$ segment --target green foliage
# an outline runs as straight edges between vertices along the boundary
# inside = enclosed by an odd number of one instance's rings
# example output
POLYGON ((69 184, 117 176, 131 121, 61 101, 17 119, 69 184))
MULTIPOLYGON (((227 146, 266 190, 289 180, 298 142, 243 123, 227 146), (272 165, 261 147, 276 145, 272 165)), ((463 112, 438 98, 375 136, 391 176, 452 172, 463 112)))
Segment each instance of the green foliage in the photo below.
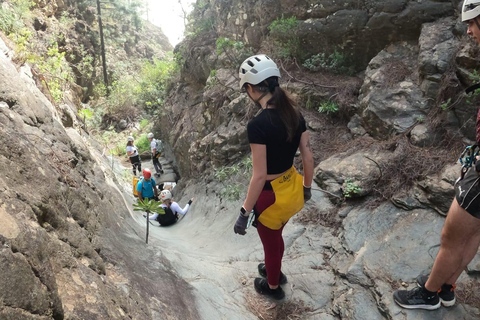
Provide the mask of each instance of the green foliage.
POLYGON ((148 150, 150 150, 150 142, 147 137, 146 135, 142 135, 135 143, 138 149, 138 151, 140 154, 148 150))
POLYGON ((318 111, 321 113, 325 113, 327 114, 336 113, 339 109, 338 105, 334 102, 330 101, 323 101, 318 109, 318 111))
POLYGON ((327 56, 325 53, 319 53, 310 57, 310 58, 305 60, 303 64, 304 67, 310 70, 315 71, 323 70, 339 74, 344 74, 351 75, 355 72, 352 66, 348 66, 348 60, 345 55, 335 50, 333 53, 327 56))
POLYGON ((229 185, 225 187, 221 190, 221 194, 222 198, 226 198, 231 201, 235 201, 240 199, 240 196, 244 187, 243 185, 239 184, 235 184, 233 185, 229 185))
POLYGON ((441 103, 440 107, 443 111, 447 111, 448 110, 451 103, 451 98, 448 99, 448 100, 442 103, 441 103))
POLYGON ((93 113, 91 109, 87 108, 83 108, 78 111, 79 118, 80 117, 85 120, 90 119, 93 117, 93 113))
POLYGON ((353 179, 346 179, 343 185, 343 194, 345 198, 349 198, 354 197, 354 196, 359 194, 362 190, 362 188, 357 185, 354 181, 353 179))
POLYGON ((178 70, 177 64, 176 64, 172 54, 170 52, 162 61, 154 58, 153 62, 146 61, 142 67, 142 69, 138 83, 135 87, 134 91, 138 98, 139 104, 145 108, 148 112, 152 112, 157 109, 163 106, 164 101, 168 92, 169 81, 178 70))
POLYGON ((150 123, 148 119, 142 119, 139 124, 140 126, 140 130, 142 130, 146 128, 149 124, 150 123))
POLYGON ((218 55, 225 54, 227 58, 227 62, 226 66, 234 69, 238 69, 243 61, 248 57, 253 55, 253 52, 250 47, 246 47, 243 42, 239 41, 235 41, 228 38, 223 37, 219 37, 216 41, 217 53, 218 55))
POLYGON ((4 4, 5 1, 0 2, 0 29, 8 36, 14 33, 19 33, 21 29, 25 27, 25 21, 31 18, 32 16, 30 9, 35 3, 30 0, 10 0, 4 4))
POLYGON ((472 70, 474 71, 470 74, 469 75, 470 80, 474 83, 476 83, 480 82, 480 72, 476 70, 472 70))
POLYGON ((135 211, 141 211, 149 213, 153 213, 164 214, 165 212, 161 205, 161 202, 158 202, 152 199, 152 200, 145 199, 143 200, 138 199, 137 203, 133 204, 134 210, 135 211))
POLYGON ((230 166, 226 166, 215 170, 215 174, 214 175, 216 180, 221 182, 224 186, 221 191, 221 195, 222 197, 232 201, 238 200, 244 190, 246 190, 247 186, 239 181, 243 180, 251 174, 253 167, 253 165, 251 157, 246 157, 238 163, 234 165, 230 166), (234 181, 233 184, 229 182, 234 181))
POLYGON ((52 42, 46 53, 46 57, 35 55, 29 55, 28 61, 37 65, 40 71, 45 75, 47 86, 54 100, 58 103, 62 101, 64 89, 66 82, 73 82, 73 78, 70 67, 65 59, 65 52, 60 52, 58 46, 58 42, 52 42))
POLYGON ((272 22, 269 27, 270 35, 274 42, 274 44, 278 49, 277 55, 282 58, 290 58, 290 57, 302 59, 303 55, 300 40, 298 36, 298 30, 299 22, 294 15, 289 18, 285 18, 282 14, 282 17, 272 22))

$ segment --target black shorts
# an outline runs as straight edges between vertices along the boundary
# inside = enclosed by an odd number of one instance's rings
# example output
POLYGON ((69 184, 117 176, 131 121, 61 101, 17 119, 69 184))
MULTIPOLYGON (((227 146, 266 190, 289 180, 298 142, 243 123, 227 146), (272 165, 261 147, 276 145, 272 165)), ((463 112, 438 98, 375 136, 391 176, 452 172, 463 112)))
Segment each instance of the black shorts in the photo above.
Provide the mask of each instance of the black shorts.
POLYGON ((460 206, 473 216, 480 219, 480 176, 473 166, 472 168, 471 166, 465 174, 463 178, 458 180, 455 184, 455 195, 456 199, 460 206))

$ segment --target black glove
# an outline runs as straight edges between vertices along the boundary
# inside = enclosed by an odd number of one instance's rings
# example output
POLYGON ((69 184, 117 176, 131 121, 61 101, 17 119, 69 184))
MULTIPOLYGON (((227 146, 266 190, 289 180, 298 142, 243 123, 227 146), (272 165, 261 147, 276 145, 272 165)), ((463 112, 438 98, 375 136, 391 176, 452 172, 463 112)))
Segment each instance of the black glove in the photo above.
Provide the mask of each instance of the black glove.
POLYGON ((304 185, 303 189, 304 197, 304 202, 305 202, 311 199, 311 187, 305 187, 304 185))
POLYGON ((236 234, 245 235, 246 233, 246 229, 248 222, 249 217, 248 215, 246 216, 241 212, 238 217, 234 227, 234 231, 236 234))
POLYGON ((188 204, 191 205, 193 201, 191 199, 190 201, 189 199, 188 204))

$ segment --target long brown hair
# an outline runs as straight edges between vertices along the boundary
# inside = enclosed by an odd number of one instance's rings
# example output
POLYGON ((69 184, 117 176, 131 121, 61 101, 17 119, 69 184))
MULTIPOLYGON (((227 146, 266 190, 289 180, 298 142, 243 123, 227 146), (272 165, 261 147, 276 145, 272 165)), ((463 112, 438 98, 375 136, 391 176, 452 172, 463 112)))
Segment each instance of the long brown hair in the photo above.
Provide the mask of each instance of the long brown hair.
POLYGON ((287 141, 290 142, 292 141, 298 128, 300 115, 296 104, 286 91, 279 87, 278 78, 276 77, 270 77, 265 80, 261 83, 257 85, 262 92, 267 90, 272 94, 272 98, 267 101, 267 105, 271 105, 274 106, 278 113, 282 122, 285 126, 287 131, 287 141))

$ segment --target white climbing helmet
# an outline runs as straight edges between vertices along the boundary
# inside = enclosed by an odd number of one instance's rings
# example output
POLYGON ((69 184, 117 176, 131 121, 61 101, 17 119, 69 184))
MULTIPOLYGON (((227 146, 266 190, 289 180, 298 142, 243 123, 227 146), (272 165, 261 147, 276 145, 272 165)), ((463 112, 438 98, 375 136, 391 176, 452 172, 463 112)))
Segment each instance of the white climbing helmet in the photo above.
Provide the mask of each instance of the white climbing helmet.
POLYGON ((473 19, 480 15, 480 0, 465 0, 462 7, 462 21, 465 22, 469 20, 473 19))
POLYGON ((245 83, 255 85, 260 83, 266 79, 273 76, 280 77, 280 73, 276 63, 267 56, 263 54, 259 54, 246 59, 241 65, 239 70, 240 84, 240 90, 245 83))
POLYGON ((163 200, 167 200, 172 198, 172 195, 170 191, 168 190, 162 190, 161 193, 161 199, 163 200))
POLYGON ((147 138, 150 139, 154 137, 153 133, 149 132, 151 133, 148 133, 147 138))
POLYGON ((135 141, 134 140, 133 136, 128 136, 127 141, 131 142, 135 141))

